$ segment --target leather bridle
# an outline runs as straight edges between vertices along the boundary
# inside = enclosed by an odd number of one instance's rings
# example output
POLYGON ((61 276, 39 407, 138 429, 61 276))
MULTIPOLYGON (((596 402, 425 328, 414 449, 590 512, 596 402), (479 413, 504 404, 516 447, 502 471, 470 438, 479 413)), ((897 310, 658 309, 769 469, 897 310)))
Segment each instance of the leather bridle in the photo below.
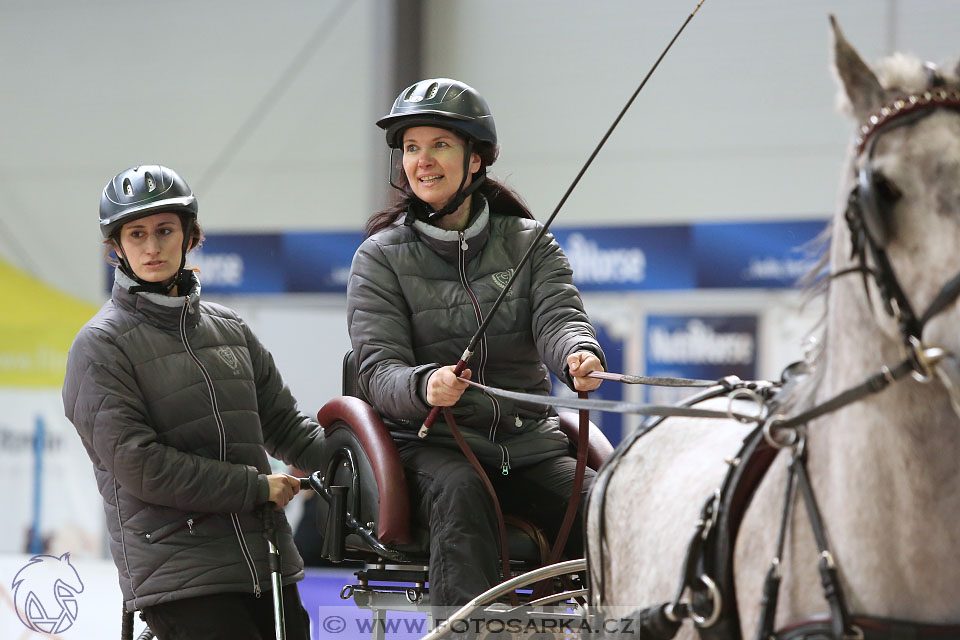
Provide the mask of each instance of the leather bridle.
POLYGON ((878 179, 874 170, 873 159, 877 144, 882 135, 900 127, 914 124, 941 109, 960 110, 960 90, 940 88, 903 96, 882 107, 868 118, 860 128, 856 142, 857 158, 862 158, 855 185, 849 194, 845 218, 851 234, 851 253, 859 265, 855 270, 861 272, 869 301, 868 275, 872 275, 883 302, 885 312, 896 320, 904 345, 915 353, 921 344, 924 326, 930 319, 953 303, 960 294, 960 272, 945 283, 924 312, 918 316, 899 281, 885 251, 890 237, 890 222, 887 207, 878 194, 878 179), (867 265, 866 255, 869 250, 873 267, 867 265))

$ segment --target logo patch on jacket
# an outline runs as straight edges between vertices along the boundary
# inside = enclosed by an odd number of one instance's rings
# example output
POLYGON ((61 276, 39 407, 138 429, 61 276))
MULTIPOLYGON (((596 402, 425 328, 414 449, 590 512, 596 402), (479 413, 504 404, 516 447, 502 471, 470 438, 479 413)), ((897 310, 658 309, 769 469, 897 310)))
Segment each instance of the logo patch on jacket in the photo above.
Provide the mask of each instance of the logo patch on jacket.
POLYGON ((492 275, 493 282, 499 289, 504 289, 513 275, 515 270, 512 268, 508 269, 508 270, 496 273, 492 275))
POLYGON ((227 346, 221 346, 216 349, 216 353, 225 364, 227 364, 234 373, 238 373, 240 368, 240 363, 237 357, 231 348, 227 346))

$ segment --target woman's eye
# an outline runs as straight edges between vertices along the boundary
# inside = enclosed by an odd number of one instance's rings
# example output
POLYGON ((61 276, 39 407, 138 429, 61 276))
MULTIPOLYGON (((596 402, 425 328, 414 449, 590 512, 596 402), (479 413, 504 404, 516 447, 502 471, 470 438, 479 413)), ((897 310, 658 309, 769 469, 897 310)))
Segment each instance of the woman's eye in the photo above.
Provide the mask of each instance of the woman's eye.
POLYGON ((406 146, 405 151, 408 153, 412 153, 416 152, 417 148, 415 145, 410 144, 406 146))
POLYGON ((442 148, 450 146, 447 143, 443 141, 438 141, 435 146, 438 148, 442 148))

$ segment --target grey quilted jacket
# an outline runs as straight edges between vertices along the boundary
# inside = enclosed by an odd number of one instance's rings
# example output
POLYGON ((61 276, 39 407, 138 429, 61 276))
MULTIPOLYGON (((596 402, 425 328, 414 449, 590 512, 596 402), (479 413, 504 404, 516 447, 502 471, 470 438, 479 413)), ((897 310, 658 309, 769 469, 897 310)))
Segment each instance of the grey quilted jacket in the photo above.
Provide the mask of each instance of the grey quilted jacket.
MULTIPOLYGON (((533 220, 490 213, 483 200, 465 232, 447 231, 419 221, 409 225, 399 223, 366 238, 354 256, 348 286, 348 328, 357 359, 360 390, 390 425, 395 439, 417 441, 416 431, 431 408, 426 402, 426 382, 432 372, 444 365, 455 364, 542 225, 533 220)), ((497 387, 546 395, 551 391, 547 367, 572 389, 565 357, 579 350, 589 350, 605 360, 575 286, 568 261, 552 235, 547 233, 518 277, 469 363, 474 380, 497 387)), ((470 387, 452 409, 458 425, 479 459, 494 466, 519 466, 568 452, 568 442, 544 407, 495 398, 470 387)), ((426 442, 457 447, 441 417, 426 442)))
MULTIPOLYGON (((120 584, 128 611, 178 599, 224 592, 258 593, 270 589, 261 507, 267 501, 269 490, 266 475, 271 472, 265 451, 306 471, 319 465, 323 439, 317 423, 299 412, 270 355, 238 315, 226 307, 200 301, 198 280, 188 298, 127 291, 134 283, 118 270, 111 298, 79 332, 70 350, 62 395, 67 418, 74 424, 92 461, 105 509, 112 555, 120 574, 120 584)), ((275 512, 284 584, 303 579, 303 565, 282 512, 275 512)))

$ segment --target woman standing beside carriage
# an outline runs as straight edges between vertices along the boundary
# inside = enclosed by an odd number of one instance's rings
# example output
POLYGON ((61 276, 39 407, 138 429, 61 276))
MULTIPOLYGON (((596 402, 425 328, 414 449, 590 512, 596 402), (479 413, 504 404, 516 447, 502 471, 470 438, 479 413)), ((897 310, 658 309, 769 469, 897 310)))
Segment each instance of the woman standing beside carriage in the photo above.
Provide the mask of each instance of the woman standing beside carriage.
MULTIPOLYGON (((424 440, 416 432, 432 407, 450 407, 466 441, 484 466, 506 510, 520 513, 554 534, 569 502, 576 461, 568 455, 569 443, 545 408, 494 398, 456 379, 451 363, 456 362, 541 226, 513 192, 485 175, 498 156, 498 141, 493 118, 483 98, 471 86, 443 78, 420 81, 399 94, 390 113, 378 121, 393 155, 391 183, 400 192, 395 204, 369 218, 366 239, 354 257, 348 287, 348 327, 358 363, 360 389, 389 425, 406 471, 415 518, 430 529, 430 593, 433 606, 458 606, 499 582, 497 525, 493 502, 477 473, 457 447, 448 427, 438 422, 424 440)), ((510 390, 549 394, 548 368, 572 389, 588 391, 600 384, 586 374, 603 369, 604 357, 578 295, 566 257, 550 233, 542 237, 529 265, 523 268, 462 377, 510 390)), ((567 549, 577 556, 583 554, 579 522, 573 527, 567 549)), ((585 494, 593 475, 589 470, 582 489, 585 494)))
MULTIPOLYGON (((112 554, 117 565, 126 610, 140 610, 159 640, 207 638, 274 638, 274 616, 264 531, 269 506, 283 507, 299 489, 298 479, 271 471, 265 449, 275 456, 309 470, 322 459, 323 437, 316 422, 300 413, 272 358, 243 320, 229 308, 201 301, 198 274, 185 266, 187 253, 204 239, 197 219, 197 200, 186 182, 170 168, 153 165, 121 171, 104 189, 100 206, 100 229, 117 266, 111 299, 79 332, 69 352, 63 397, 66 416, 74 424, 93 463, 106 512, 112 554)), ((309 623, 295 584, 305 574, 282 510, 276 513, 277 544, 280 552, 287 639, 307 639, 309 623)))

